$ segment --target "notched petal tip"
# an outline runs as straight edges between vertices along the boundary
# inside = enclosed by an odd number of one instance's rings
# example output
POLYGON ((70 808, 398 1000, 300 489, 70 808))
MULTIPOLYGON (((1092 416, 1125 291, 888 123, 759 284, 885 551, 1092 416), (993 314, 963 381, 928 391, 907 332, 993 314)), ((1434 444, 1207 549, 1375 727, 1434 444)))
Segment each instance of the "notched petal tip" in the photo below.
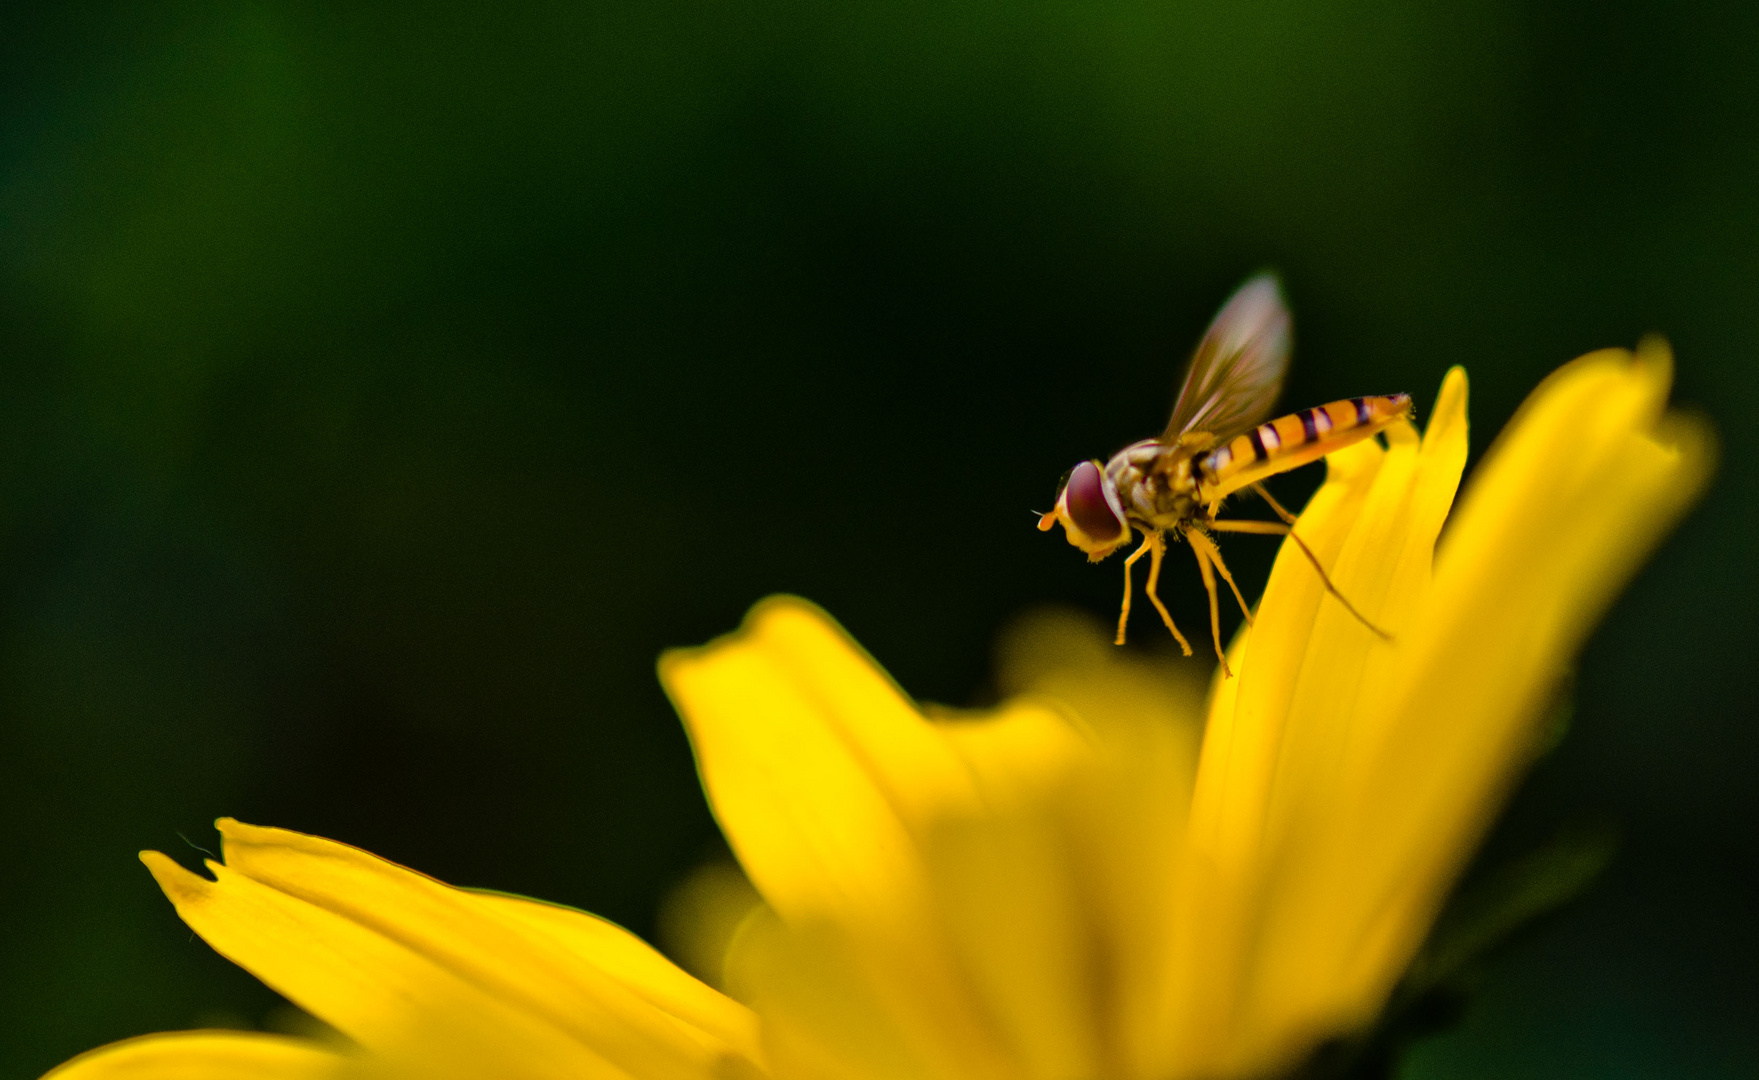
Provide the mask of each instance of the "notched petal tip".
POLYGON ((1672 385, 1673 357, 1671 347, 1667 340, 1659 334, 1649 334, 1640 340, 1632 358, 1634 366, 1660 386, 1664 393, 1672 385))
POLYGON ((176 904, 204 899, 210 896, 215 883, 189 870, 161 852, 154 850, 143 850, 138 855, 169 900, 176 904))
POLYGON ((741 649, 752 649, 800 675, 820 668, 828 661, 848 675, 853 668, 875 677, 891 692, 908 701, 908 697, 875 660, 838 621, 815 603, 791 594, 777 594, 759 601, 749 611, 737 629, 700 646, 671 648, 662 652, 656 666, 661 685, 682 712, 681 689, 684 681, 705 665, 741 649))
POLYGON ((230 817, 220 817, 214 824, 222 839, 222 844, 272 844, 296 846, 319 846, 337 843, 288 829, 251 825, 230 817))
POLYGON ((1691 410, 1671 410, 1658 420, 1650 435, 1656 443, 1674 455, 1676 472, 1673 478, 1673 490, 1676 499, 1683 504, 1695 502, 1715 472, 1720 459, 1720 443, 1715 427, 1708 417, 1691 410))
POLYGON ((1656 444, 1677 455, 1679 472, 1675 479, 1677 492, 1682 502, 1694 501, 1718 465, 1720 445, 1715 427, 1709 417, 1692 408, 1666 408, 1672 387, 1673 359, 1670 344, 1660 335, 1651 334, 1641 340, 1631 360, 1632 377, 1642 382, 1656 410, 1648 435, 1656 444))
POLYGON ((832 626, 841 631, 840 625, 820 606, 798 595, 782 593, 763 598, 753 605, 742 622, 742 629, 756 629, 776 619, 805 618, 817 623, 832 626))
POLYGON ((831 629, 847 638, 847 632, 824 610, 810 601, 792 594, 775 594, 759 601, 750 608, 737 628, 702 645, 673 647, 662 651, 656 665, 662 684, 670 686, 671 674, 681 667, 761 635, 765 629, 781 621, 801 620, 831 629))
POLYGON ((1673 366, 1671 349, 1663 338, 1653 335, 1643 338, 1635 351, 1623 348, 1606 348, 1587 353, 1561 366, 1541 381, 1527 397, 1504 429, 1504 435, 1520 430, 1536 416, 1564 401, 1572 402, 1571 408, 1579 409, 1578 395, 1585 399, 1599 393, 1616 392, 1618 387, 1637 390, 1649 404, 1653 415, 1659 416, 1665 406, 1671 386, 1673 366))

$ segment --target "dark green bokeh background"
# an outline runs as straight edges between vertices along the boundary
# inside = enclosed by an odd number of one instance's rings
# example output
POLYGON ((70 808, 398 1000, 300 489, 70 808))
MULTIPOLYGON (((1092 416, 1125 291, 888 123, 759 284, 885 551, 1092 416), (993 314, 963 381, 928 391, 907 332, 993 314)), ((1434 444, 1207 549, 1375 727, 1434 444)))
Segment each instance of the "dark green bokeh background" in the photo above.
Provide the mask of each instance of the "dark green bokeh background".
MULTIPOLYGON (((1677 397, 1717 419, 1725 458, 1716 489, 1615 610, 1584 659, 1575 731, 1521 795, 1500 840, 1512 850, 1582 810, 1624 822, 1624 857, 1592 899, 1500 960, 1463 1027, 1419 1052, 1411 1077, 1737 1077, 1759 1070, 1754 423, 1759 392, 1759 12, 1735 5, 1642 3, 855 3, 653 1, 644 4, 104 3, 9 5, 0 18, 0 1078, 23 1080, 86 1046, 153 1029, 262 1021, 275 999, 182 929, 133 856, 143 846, 193 855, 219 813, 343 838, 453 881, 563 899, 648 931, 657 895, 714 845, 684 742, 651 674, 657 650, 724 632, 762 594, 794 590, 826 604, 920 697, 963 703, 982 693, 991 635, 1025 605, 1054 599, 1112 611, 1118 577, 1030 527, 1064 467, 1158 429, 1185 351, 1228 289, 1255 267, 1284 271, 1300 337, 1288 405, 1408 388, 1425 410, 1447 365, 1469 365, 1478 451, 1542 374, 1578 353, 1664 330, 1680 355, 1677 397)), ((1270 545, 1244 537, 1228 549, 1255 591, 1270 545)), ((1202 625, 1196 576, 1173 575, 1174 613, 1202 625)))

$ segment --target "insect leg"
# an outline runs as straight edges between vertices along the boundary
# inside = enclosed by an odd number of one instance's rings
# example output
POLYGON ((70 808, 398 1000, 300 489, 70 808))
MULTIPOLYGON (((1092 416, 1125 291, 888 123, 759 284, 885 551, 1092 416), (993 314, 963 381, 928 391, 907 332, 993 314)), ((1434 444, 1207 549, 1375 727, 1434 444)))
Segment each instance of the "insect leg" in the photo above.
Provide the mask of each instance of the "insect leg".
POLYGON ((1227 662, 1220 637, 1219 622, 1219 600, 1209 552, 1215 550, 1213 544, 1200 543, 1197 538, 1200 534, 1193 529, 1183 531, 1192 548, 1208 595, 1214 644, 1225 678, 1232 678, 1233 674, 1227 662))
POLYGON ((1126 638, 1126 627, 1132 604, 1131 599, 1132 582, 1131 578, 1133 565, 1146 553, 1150 550, 1155 534, 1146 534, 1142 545, 1124 561, 1125 586, 1115 645, 1124 645, 1126 638))
POLYGON ((1262 482, 1254 482, 1251 487, 1270 507, 1282 521, 1292 526, 1298 520, 1276 500, 1265 487, 1262 482))
POLYGON ((1254 617, 1213 540, 1197 529, 1187 529, 1184 534, 1195 549, 1201 544, 1205 555, 1229 586, 1241 609, 1246 621, 1250 626, 1254 621, 1254 617))
POLYGON ((1284 535, 1295 543, 1314 567, 1326 589, 1360 622, 1375 634, 1388 641, 1393 640, 1392 635, 1374 624, 1358 611, 1333 583, 1315 554, 1290 526, 1279 523, 1256 521, 1223 520, 1207 522, 1206 527, 1219 531, 1268 535, 1284 535))
POLYGON ((1188 642, 1176 626, 1164 604, 1158 596, 1157 588, 1160 569, 1165 547, 1163 534, 1155 533, 1150 535, 1154 543, 1151 553, 1151 564, 1147 589, 1147 594, 1161 616, 1164 622, 1179 644, 1185 656, 1192 656, 1192 649, 1188 642))

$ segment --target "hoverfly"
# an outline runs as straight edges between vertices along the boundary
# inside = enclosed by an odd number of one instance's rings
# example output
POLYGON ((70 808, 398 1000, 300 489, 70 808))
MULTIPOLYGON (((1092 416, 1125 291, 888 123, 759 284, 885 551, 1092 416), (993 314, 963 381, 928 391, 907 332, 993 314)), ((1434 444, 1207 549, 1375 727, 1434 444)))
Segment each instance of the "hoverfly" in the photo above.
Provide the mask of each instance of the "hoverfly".
POLYGON ((1187 657, 1193 652, 1156 592, 1168 531, 1190 543, 1209 597, 1212 633, 1225 675, 1231 677, 1220 636, 1216 572, 1228 585, 1250 624, 1252 615, 1209 533, 1229 532, 1287 536, 1301 548, 1330 592, 1364 625, 1384 638, 1389 636, 1363 616, 1335 587, 1314 553, 1291 529, 1296 519, 1265 490, 1262 481, 1372 436, 1412 413, 1409 394, 1346 399, 1264 422, 1284 380, 1291 349, 1291 319, 1276 278, 1267 272, 1247 280, 1222 307, 1197 345, 1167 427, 1160 436, 1126 446, 1103 465, 1096 459, 1078 463, 1063 482, 1053 510, 1040 516, 1038 528, 1045 532, 1060 522, 1069 541, 1097 563, 1132 540, 1132 528, 1143 535, 1142 543, 1125 561, 1125 590, 1115 643, 1123 645, 1131 604, 1131 568, 1145 553, 1151 558, 1146 593, 1187 657), (1250 486, 1283 521, 1217 520, 1216 515, 1224 498, 1250 486))

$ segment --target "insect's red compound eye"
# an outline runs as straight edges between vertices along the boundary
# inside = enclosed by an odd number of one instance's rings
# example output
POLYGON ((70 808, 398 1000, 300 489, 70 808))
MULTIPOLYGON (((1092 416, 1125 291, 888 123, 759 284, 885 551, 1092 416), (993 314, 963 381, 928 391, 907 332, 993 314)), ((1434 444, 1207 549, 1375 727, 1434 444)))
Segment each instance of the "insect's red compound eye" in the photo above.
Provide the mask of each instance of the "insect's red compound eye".
POLYGON ((1118 539, 1127 527, 1106 496, 1103 473, 1096 465, 1089 461, 1077 465, 1070 475, 1063 494, 1063 502, 1068 519, 1091 540, 1103 544, 1109 544, 1118 539))

